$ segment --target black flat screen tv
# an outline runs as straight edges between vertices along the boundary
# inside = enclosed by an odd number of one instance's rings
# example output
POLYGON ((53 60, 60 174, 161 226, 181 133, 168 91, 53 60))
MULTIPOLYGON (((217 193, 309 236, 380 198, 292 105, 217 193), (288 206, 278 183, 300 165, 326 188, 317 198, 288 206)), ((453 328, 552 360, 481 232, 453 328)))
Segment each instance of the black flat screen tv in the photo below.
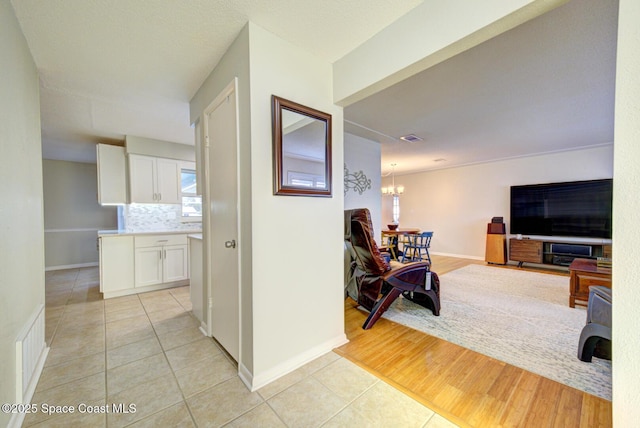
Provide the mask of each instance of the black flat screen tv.
POLYGON ((571 237, 582 237, 611 239, 612 229, 612 179, 595 180, 516 186, 511 186, 510 221, 510 232, 514 234, 571 237))

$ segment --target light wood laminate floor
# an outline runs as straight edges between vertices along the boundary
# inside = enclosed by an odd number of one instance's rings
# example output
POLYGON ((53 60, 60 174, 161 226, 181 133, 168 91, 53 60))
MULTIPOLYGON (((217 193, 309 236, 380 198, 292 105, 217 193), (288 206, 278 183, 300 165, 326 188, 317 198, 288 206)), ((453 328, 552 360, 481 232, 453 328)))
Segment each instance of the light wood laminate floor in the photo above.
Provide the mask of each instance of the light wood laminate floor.
MULTIPOLYGON (((336 352, 389 383, 460 426, 489 427, 612 427, 612 411, 611 402, 569 387, 475 352, 382 318, 370 330, 364 331, 361 327, 367 315, 356 308, 355 302, 348 298, 345 302, 345 317, 346 331, 350 342, 337 349, 336 352)), ((480 261, 432 255, 433 270, 440 275, 469 264, 486 264, 480 261)), ((553 274, 569 275, 565 272, 536 269, 553 274)))

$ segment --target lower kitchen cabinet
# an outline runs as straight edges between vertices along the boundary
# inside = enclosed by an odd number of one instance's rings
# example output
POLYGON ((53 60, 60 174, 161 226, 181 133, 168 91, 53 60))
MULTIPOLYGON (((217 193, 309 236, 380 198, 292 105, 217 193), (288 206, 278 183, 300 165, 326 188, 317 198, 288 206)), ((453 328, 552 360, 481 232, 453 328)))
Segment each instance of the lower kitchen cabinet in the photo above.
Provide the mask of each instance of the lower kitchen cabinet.
POLYGON ((189 271, 187 234, 167 234, 165 235, 128 235, 100 236, 100 266, 101 288, 104 298, 109 298, 189 284, 189 271))
POLYGON ((135 248, 135 286, 138 287, 159 284, 163 282, 163 276, 162 271, 163 267, 162 258, 162 247, 151 247, 147 248, 135 248))
POLYGON ((156 236, 143 236, 135 238, 135 286, 138 287, 178 281, 188 279, 188 256, 187 235, 158 235, 156 236))
POLYGON ((99 238, 99 251, 100 291, 106 296, 120 293, 124 290, 129 290, 134 288, 134 236, 103 236, 99 238))

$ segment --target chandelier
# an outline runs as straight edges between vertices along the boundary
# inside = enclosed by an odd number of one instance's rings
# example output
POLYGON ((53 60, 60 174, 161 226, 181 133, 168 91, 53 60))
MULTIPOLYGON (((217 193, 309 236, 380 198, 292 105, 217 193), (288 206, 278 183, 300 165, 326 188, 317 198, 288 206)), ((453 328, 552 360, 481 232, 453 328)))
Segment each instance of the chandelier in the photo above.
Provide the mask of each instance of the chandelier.
POLYGON ((397 186, 395 184, 395 176, 394 172, 395 166, 398 164, 393 163, 392 165, 391 163, 392 169, 392 173, 391 171, 392 179, 392 185, 387 187, 382 187, 381 191, 383 195, 387 195, 396 196, 400 195, 404 193, 404 186, 401 185, 397 186))
POLYGON ((392 196, 392 212, 393 224, 397 225, 399 224, 400 210, 399 196, 404 192, 404 186, 401 185, 397 186, 395 184, 395 174, 394 172, 396 163, 391 164, 392 168, 392 185, 381 189, 383 195, 388 195, 392 196))

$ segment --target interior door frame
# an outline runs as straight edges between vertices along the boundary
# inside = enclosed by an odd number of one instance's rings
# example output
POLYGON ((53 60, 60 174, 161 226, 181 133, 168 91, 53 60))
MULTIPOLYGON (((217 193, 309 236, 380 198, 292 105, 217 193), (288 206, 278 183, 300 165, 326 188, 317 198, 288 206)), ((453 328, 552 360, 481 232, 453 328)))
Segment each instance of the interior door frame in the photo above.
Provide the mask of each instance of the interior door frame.
POLYGON ((241 303, 242 265, 241 247, 242 239, 240 200, 240 141, 238 93, 237 94, 238 80, 236 76, 214 99, 204 110, 200 119, 202 132, 201 139, 202 147, 201 151, 202 157, 201 163, 203 168, 202 180, 203 214, 203 283, 207 290, 207 299, 205 303, 206 315, 206 335, 212 338, 212 323, 210 307, 210 300, 212 295, 210 258, 212 253, 211 212, 210 208, 211 194, 210 178, 211 164, 209 156, 210 152, 208 116, 230 96, 234 96, 235 104, 236 127, 235 131, 236 141, 236 166, 237 182, 236 193, 237 197, 236 212, 238 251, 237 249, 238 269, 237 273, 238 281, 237 287, 238 293, 238 367, 241 367, 242 353, 242 307, 241 303))

